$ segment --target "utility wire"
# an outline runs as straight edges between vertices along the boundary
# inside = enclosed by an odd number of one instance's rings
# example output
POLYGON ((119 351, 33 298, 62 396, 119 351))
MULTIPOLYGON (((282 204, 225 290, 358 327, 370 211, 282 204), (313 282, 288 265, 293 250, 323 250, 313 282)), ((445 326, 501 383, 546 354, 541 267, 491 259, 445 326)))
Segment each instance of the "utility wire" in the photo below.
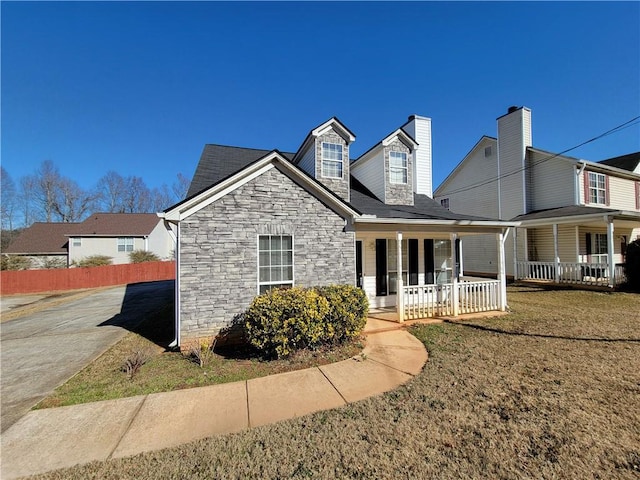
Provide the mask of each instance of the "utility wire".
POLYGON ((607 131, 568 149, 562 151, 562 152, 550 155, 540 160, 530 163, 530 164, 489 179, 479 182, 447 192, 446 195, 450 195, 464 192, 486 185, 496 182, 501 179, 509 177, 530 169, 552 159, 563 155, 571 151, 610 135, 637 124, 640 123, 640 116, 637 116, 607 131))

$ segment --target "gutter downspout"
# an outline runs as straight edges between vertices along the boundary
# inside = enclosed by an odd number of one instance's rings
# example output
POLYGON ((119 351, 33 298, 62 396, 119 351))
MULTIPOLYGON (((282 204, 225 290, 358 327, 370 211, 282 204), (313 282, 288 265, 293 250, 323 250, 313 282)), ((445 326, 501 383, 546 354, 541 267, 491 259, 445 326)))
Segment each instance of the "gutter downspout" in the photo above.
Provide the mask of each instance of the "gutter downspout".
POLYGON ((180 222, 173 223, 177 227, 175 233, 173 230, 170 222, 165 219, 163 219, 165 227, 174 243, 175 268, 174 299, 174 313, 175 323, 174 328, 175 334, 174 339, 168 346, 172 348, 179 348, 180 344, 180 279, 179 275, 180 253, 180 244, 179 242, 180 222))
POLYGON ((580 160, 579 162, 580 166, 576 168, 576 175, 574 179, 575 201, 575 205, 580 205, 579 182, 580 175, 582 175, 586 166, 586 164, 584 161, 580 160))

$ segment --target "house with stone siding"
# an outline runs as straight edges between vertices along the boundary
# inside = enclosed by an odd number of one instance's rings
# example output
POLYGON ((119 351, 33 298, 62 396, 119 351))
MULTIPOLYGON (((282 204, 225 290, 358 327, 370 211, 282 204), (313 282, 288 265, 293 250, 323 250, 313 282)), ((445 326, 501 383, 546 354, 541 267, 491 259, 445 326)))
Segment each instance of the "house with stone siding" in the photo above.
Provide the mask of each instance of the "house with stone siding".
POLYGON ((216 334, 244 312, 254 297, 273 288, 338 284, 354 284, 364 289, 372 308, 387 313, 396 321, 490 310, 505 310, 506 300, 504 262, 495 279, 474 279, 461 276, 460 238, 491 234, 504 260, 504 242, 510 228, 518 223, 453 213, 432 199, 431 166, 431 119, 413 114, 406 122, 358 157, 351 160, 350 149, 356 136, 335 116, 310 130, 295 153, 218 145, 205 145, 186 199, 160 213, 176 244, 176 346, 186 339, 216 334))

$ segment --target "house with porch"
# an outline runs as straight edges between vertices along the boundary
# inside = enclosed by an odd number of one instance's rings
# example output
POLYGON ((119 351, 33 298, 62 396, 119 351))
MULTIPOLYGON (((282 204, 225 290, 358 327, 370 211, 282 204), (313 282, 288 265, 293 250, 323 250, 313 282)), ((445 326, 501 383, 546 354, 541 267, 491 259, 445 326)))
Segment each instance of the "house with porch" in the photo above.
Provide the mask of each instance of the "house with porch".
POLYGON ((214 335, 244 312, 254 297, 272 288, 352 283, 364 289, 373 308, 390 308, 398 320, 506 309, 504 246, 509 229, 519 224, 451 212, 432 199, 431 168, 431 119, 415 115, 356 159, 350 160, 349 152, 356 136, 335 116, 310 130, 295 153, 206 144, 185 200, 160 213, 176 243, 176 346, 187 338, 214 335), (500 262, 496 280, 472 279, 460 275, 460 239, 478 235, 492 236, 500 262))
MULTIPOLYGON (((513 107, 497 119, 498 138, 483 136, 436 190, 433 198, 452 211, 468 214, 482 214, 520 223, 507 240, 506 251, 506 274, 519 279, 566 283, 614 286, 624 280, 622 267, 627 244, 640 237, 640 152, 596 162, 574 158, 533 147, 531 109, 524 107, 513 107)), ((464 240, 462 247, 464 272, 477 275, 496 274, 498 251, 490 238, 480 236, 464 240)))

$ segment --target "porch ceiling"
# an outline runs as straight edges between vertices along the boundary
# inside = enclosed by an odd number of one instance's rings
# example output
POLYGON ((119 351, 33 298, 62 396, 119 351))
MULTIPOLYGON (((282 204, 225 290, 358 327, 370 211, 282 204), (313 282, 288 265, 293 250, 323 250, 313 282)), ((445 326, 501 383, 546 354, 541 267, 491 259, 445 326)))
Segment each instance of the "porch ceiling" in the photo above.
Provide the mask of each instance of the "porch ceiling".
POLYGON ((411 223, 364 223, 356 222, 354 226, 356 233, 361 232, 407 232, 429 234, 449 234, 454 233, 460 236, 470 236, 474 235, 502 233, 507 227, 467 225, 462 225, 458 224, 454 225, 423 224, 411 223))

